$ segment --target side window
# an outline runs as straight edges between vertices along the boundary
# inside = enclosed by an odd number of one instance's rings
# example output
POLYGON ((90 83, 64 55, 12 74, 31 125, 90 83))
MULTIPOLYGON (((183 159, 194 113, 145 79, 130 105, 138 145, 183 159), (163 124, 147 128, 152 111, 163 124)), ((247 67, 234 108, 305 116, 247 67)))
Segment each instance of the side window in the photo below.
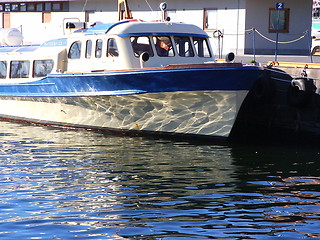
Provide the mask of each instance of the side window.
POLYGON ((69 50, 68 57, 70 59, 79 59, 81 55, 81 42, 79 41, 75 41, 77 42, 72 43, 72 45, 71 45, 69 50))
POLYGON ((178 52, 179 56, 184 57, 194 57, 194 53, 192 47, 192 45, 190 41, 189 37, 174 37, 174 39, 178 52))
POLYGON ((289 9, 275 10, 277 9, 269 9, 269 32, 275 32, 277 31, 285 33, 289 32, 289 9))
POLYGON ((171 40, 170 37, 164 36, 160 36, 158 37, 153 37, 153 39, 156 49, 158 56, 163 57, 174 56, 174 53, 171 40))
POLYGON ((118 57, 119 54, 116 42, 114 38, 110 38, 109 40, 108 38, 107 49, 107 56, 110 57, 118 57))
POLYGON ((86 48, 85 57, 87 58, 91 58, 92 46, 92 41, 91 40, 87 40, 86 43, 86 48))
POLYGON ((145 36, 141 37, 131 37, 130 39, 132 47, 134 54, 135 57, 138 57, 144 52, 150 53, 149 54, 150 57, 154 56, 154 55, 150 42, 149 38, 145 36))
POLYGON ((211 56, 211 54, 209 48, 208 43, 206 38, 195 38, 194 36, 193 40, 195 48, 199 57, 210 58, 211 56))
POLYGON ((36 77, 43 77, 47 75, 52 71, 54 63, 53 60, 35 60, 33 66, 33 76, 36 77))
POLYGON ((102 54, 102 50, 103 40, 99 39, 97 40, 96 40, 95 55, 96 58, 101 58, 102 54))
POLYGON ((7 74, 7 62, 5 61, 0 61, 0 78, 2 79, 6 78, 7 74))
POLYGON ((10 78, 28 78, 29 76, 30 62, 28 61, 11 61, 10 66, 10 78))

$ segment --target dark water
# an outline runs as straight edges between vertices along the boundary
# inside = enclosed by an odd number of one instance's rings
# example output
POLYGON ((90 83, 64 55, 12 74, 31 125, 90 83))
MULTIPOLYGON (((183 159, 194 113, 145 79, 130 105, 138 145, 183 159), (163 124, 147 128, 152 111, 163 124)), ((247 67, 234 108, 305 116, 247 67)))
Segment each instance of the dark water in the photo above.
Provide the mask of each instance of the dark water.
POLYGON ((238 145, 233 147, 136 137, 121 137, 92 132, 55 129, 4 122, 0 122, 0 239, 175 239, 320 239, 320 151, 315 147, 282 145, 278 143, 265 146, 261 144, 238 145))

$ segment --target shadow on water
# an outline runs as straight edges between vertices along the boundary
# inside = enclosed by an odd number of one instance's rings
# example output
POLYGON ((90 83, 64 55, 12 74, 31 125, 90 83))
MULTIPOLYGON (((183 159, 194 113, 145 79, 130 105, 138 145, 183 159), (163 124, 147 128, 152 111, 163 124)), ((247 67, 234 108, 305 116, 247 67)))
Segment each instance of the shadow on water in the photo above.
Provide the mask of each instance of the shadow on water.
POLYGON ((319 239, 318 229, 320 229, 319 182, 320 170, 319 151, 314 147, 259 143, 233 144, 229 146, 208 144, 201 142, 180 141, 139 137, 123 137, 87 131, 74 131, 39 127, 0 121, 0 237, 4 239, 78 239, 272 239, 276 237, 287 239, 314 237, 319 239))

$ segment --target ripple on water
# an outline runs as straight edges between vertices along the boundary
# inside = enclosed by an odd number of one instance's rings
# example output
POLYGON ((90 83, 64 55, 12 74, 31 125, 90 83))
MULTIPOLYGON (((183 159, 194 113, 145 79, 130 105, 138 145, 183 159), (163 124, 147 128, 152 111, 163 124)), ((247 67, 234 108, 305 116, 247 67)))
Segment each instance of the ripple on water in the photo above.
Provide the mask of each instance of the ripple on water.
POLYGON ((39 127, 6 122, 0 122, 0 237, 6 239, 103 239, 272 239, 279 237, 284 239, 311 238, 320 238, 318 231, 320 227, 319 186, 319 153, 313 149, 297 149, 273 147, 245 146, 233 147, 209 145, 205 143, 192 143, 149 138, 116 136, 87 131, 72 131, 39 127))

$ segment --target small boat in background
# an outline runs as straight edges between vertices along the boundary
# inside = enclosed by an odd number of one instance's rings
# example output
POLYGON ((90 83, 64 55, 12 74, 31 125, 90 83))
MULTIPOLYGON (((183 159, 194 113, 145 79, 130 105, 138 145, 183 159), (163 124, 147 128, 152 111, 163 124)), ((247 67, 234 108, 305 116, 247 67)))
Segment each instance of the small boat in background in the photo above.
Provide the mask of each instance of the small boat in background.
POLYGON ((145 22, 140 20, 126 19, 115 23, 97 24, 89 28, 77 29, 73 34, 45 42, 41 45, 17 46, 5 46, 0 48, 0 118, 31 122, 33 123, 66 127, 81 128, 138 134, 149 134, 184 135, 228 138, 242 103, 253 84, 263 74, 263 69, 257 66, 246 66, 241 63, 228 62, 222 63, 215 62, 207 33, 194 25, 164 21, 145 22))

